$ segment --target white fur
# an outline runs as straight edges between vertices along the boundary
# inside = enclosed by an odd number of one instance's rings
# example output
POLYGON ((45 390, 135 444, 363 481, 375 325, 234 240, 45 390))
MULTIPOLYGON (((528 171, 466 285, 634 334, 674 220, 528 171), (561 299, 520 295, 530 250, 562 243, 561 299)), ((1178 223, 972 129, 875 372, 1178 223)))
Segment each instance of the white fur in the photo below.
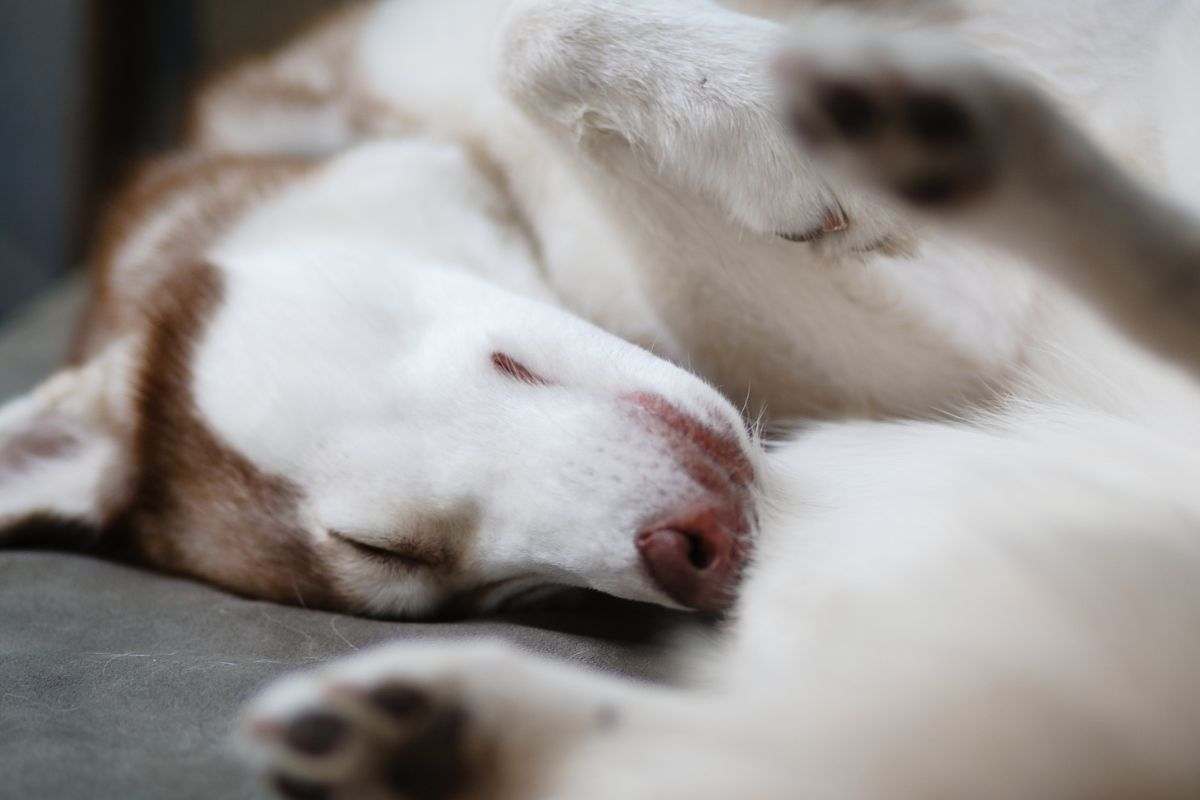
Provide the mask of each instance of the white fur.
MULTIPOLYGON (((541 0, 517 3, 500 37, 502 84, 573 163, 521 161, 522 148, 505 151, 507 116, 488 119, 501 134, 470 130, 470 114, 453 117, 514 170, 518 196, 544 172, 570 168, 603 199, 640 275, 640 286, 692 365, 732 393, 746 392, 783 419, 799 410, 929 413, 975 407, 954 422, 844 422, 804 430, 769 456, 757 564, 745 587, 730 640, 697 656, 708 686, 689 701, 667 691, 615 699, 605 681, 549 665, 525 664, 557 674, 478 693, 495 666, 447 646, 441 673, 423 673, 430 656, 391 649, 370 658, 373 677, 428 688, 452 675, 469 688, 451 696, 482 712, 473 733, 541 762, 538 777, 487 786, 486 797, 654 798, 1193 797, 1200 793, 1200 647, 1200 507, 1195 503, 1197 393, 1192 377, 1145 351, 1149 346, 1194 371, 1194 353, 1152 319, 1121 310, 1151 296, 1135 281, 1128 296, 1104 290, 1107 269, 1155 271, 1186 251, 1192 217, 1156 218, 1157 203, 1104 158, 1076 167, 1061 149, 1016 148, 1007 167, 1068 175, 1062 207, 1037 194, 1004 191, 952 239, 893 209, 866 188, 849 190, 842 201, 871 234, 898 237, 916 257, 855 256, 855 234, 805 249, 772 240, 781 217, 818 223, 824 188, 844 185, 782 155, 782 132, 757 98, 773 26, 706 4, 541 0), (601 698, 618 704, 622 725, 539 747, 538 738, 601 698), (1136 345, 1047 278, 1031 276, 996 245, 1079 287, 1141 341, 1136 345), (1136 200, 1134 212, 1111 230, 1091 230, 1073 202, 1090 193, 1102 211, 1136 200), (1166 234, 1139 264, 1130 244, 1158 229, 1166 234), (496 712, 516 694, 525 699, 516 711, 496 712), (575 681, 570 699, 547 685, 575 681), (541 727, 505 726, 503 713, 541 727)), ((1005 3, 962 2, 956 34, 1044 85, 1130 167, 1189 197, 1200 169, 1194 147, 1190 39, 1195 11, 1169 0, 1005 3)), ((875 68, 960 89, 992 111, 993 76, 935 37, 928 46, 863 51, 857 30, 842 23, 810 32, 819 67, 853 80, 875 68)), ((384 28, 400 3, 382 11, 370 39, 438 60, 457 51, 434 31, 384 28), (408 35, 423 43, 416 52, 395 45, 408 35)), ((434 69, 371 77, 401 98, 414 81, 435 97, 434 69)), ((1058 135, 1058 117, 1039 102, 1022 108, 1034 130, 1058 135)), ((907 2, 872 4, 904 20, 907 2)), ((293 709, 268 703, 263 713, 286 721, 293 709)), ((350 665, 317 677, 335 684, 350 665)))
POLYGON ((117 341, 89 365, 59 374, 26 397, 17 400, 0 409, 0 454, 14 461, 11 470, 21 476, 18 481, 0 464, 0 529, 33 514, 97 525, 120 504, 129 476, 129 441, 133 422, 131 414, 130 379, 139 345, 135 339, 117 341), (49 443, 48 453, 35 443, 39 440, 49 443))
POLYGON ((492 2, 477 3, 473 14, 448 16, 440 3, 384 3, 368 26, 357 70, 370 92, 420 119, 432 132, 475 142, 505 169, 512 191, 539 238, 550 283, 569 308, 630 339, 657 344, 662 353, 705 375, 734 399, 750 398, 750 411, 781 419, 804 413, 933 413, 976 400, 988 384, 1006 379, 1027 334, 1032 292, 1022 271, 972 264, 957 243, 931 237, 916 260, 864 258, 854 250, 892 236, 903 249, 911 236, 910 225, 849 189, 833 194, 779 125, 769 87, 769 56, 784 34, 782 26, 682 0, 612 6, 603 2, 529 3, 508 9, 510 24, 496 51, 501 74, 490 82, 462 68, 479 62, 479 39, 496 34, 492 2), (818 227, 834 196, 856 220, 853 229, 816 249, 781 240, 775 233, 803 233, 818 227), (574 74, 600 76, 584 97, 562 79, 574 74), (497 96, 497 82, 529 115, 524 117, 497 96), (587 31, 587 37, 562 35, 567 30, 587 31), (647 335, 646 309, 656 321, 647 335))
MULTIPOLYGON (((504 200, 456 146, 415 141, 367 145, 341 157, 249 216, 210 254, 227 279, 226 298, 203 341, 194 366, 197 407, 221 438, 271 474, 285 475, 302 488, 313 537, 335 530, 374 545, 403 540, 436 514, 478 514, 478 529, 460 586, 533 578, 550 583, 587 586, 625 597, 669 603, 642 573, 634 543, 637 532, 694 489, 658 440, 644 435, 619 396, 649 390, 747 440, 736 411, 701 381, 552 307, 525 240, 506 220, 504 200), (531 388, 497 373, 490 360, 495 351, 509 354, 554 384, 531 388), (647 483, 662 489, 662 497, 643 495, 647 483)), ((381 613, 418 612, 442 597, 420 582, 386 582, 357 573, 343 577, 347 593, 369 596, 368 608, 381 613)))
MULTIPOLYGON (((779 425, 804 416, 902 418, 833 422, 798 432, 766 458, 756 557, 728 640, 697 655, 705 689, 693 695, 627 686, 502 652, 389 650, 293 683, 264 700, 254 717, 279 724, 329 700, 325 688, 398 680, 474 711, 470 740, 502 744, 498 781, 484 797, 656 798, 1193 797, 1200 793, 1200 647, 1200 524, 1194 295, 1158 279, 1194 275, 1195 222, 1086 143, 1094 135, 1126 168, 1186 201, 1197 199, 1194 10, 1181 0, 879 2, 864 4, 887 34, 862 34, 859 16, 836 3, 748 3, 745 10, 794 16, 807 32, 799 83, 827 73, 886 93, 916 86, 948 92, 989 125, 1007 124, 1006 180, 989 200, 957 215, 912 215, 872 184, 911 164, 904 150, 876 153, 844 142, 846 173, 794 145, 771 87, 771 62, 785 38, 780 22, 700 0, 484 0, 475 4, 412 0, 378 5, 351 54, 352 91, 454 145, 414 141, 366 146, 341 157, 258 209, 209 253, 228 290, 194 363, 198 411, 224 441, 262 468, 300 485, 313 538, 338 530, 384 546, 416 515, 474 509, 484 521, 468 567, 471 582, 524 579, 587 585, 626 597, 668 602, 639 572, 630 532, 660 510, 648 485, 683 503, 694 490, 660 443, 644 438, 614 398, 647 388, 723 428, 740 426, 732 406, 698 379, 571 316, 580 313, 628 339, 647 341, 779 425), (514 386, 487 362, 500 349, 553 379, 554 387, 514 386), (619 711, 614 731, 595 721, 597 703, 619 711)), ((371 611, 420 611, 435 597, 432 584, 388 584, 362 563, 341 577, 371 611)), ((116 450, 87 453, 66 512, 91 512, 99 472, 116 450)), ((339 780, 274 742, 266 760, 308 778, 339 780)), ((320 116, 313 138, 330 147, 353 129, 320 116)), ((219 124, 205 146, 255 150, 241 126, 223 140, 219 124)), ((13 406, 5 421, 37 418, 39 407, 13 406)), ((357 752, 378 763, 374 739, 357 752)))

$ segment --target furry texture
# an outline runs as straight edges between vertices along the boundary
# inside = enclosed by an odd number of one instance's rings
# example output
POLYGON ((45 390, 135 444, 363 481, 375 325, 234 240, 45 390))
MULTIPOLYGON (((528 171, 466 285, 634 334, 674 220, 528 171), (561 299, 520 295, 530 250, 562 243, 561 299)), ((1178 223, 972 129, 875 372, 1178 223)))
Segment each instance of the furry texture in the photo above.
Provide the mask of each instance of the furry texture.
MULTIPOLYGON (((752 364, 758 400, 784 418, 799 408, 923 414, 959 409, 958 421, 842 422, 807 428, 768 455, 757 562, 744 587, 729 640, 694 653, 701 687, 691 694, 623 686, 504 650, 382 651, 293 680, 251 712, 255 748, 299 788, 437 797, 428 786, 399 780, 419 743, 440 742, 421 764, 454 760, 457 796, 502 797, 1195 797, 1200 785, 1194 754, 1200 741, 1198 516, 1189 483, 1197 470, 1192 299, 1196 221, 1125 172, 1167 177, 1164 187, 1186 197, 1199 165, 1179 134, 1195 124, 1194 104, 1178 101, 1192 62, 1178 46, 1197 19, 1181 2, 965 3, 952 15, 900 2, 876 5, 894 34, 881 39, 841 9, 822 21, 802 15, 803 38, 786 51, 783 96, 809 145, 790 170, 758 82, 776 29, 709 5, 536 1, 513 9, 499 40, 502 85, 588 186, 617 201, 607 217, 632 254, 642 292, 695 366, 737 392, 747 389, 728 363, 752 364), (306 755, 287 745, 298 719, 317 710, 349 723, 348 745, 306 755), (803 250, 773 238, 783 216, 820 230, 803 250), (775 175, 811 177, 793 202, 758 171, 767 162, 775 175), (408 714, 389 718, 378 688, 404 689, 408 714), (821 225, 831 188, 850 226, 821 225), (459 726, 449 738, 438 722, 453 710, 459 726), (967 378, 988 387, 982 398, 963 389, 967 378), (764 213, 743 198, 771 198, 764 213), (833 310, 838 322, 806 327, 833 310), (1117 158, 1089 145, 1095 135, 1117 158), (1090 307, 1058 287, 1072 286, 1090 307)), ((542 178, 536 165, 513 172, 520 193, 542 178)), ((501 162, 522 163, 501 137, 491 139, 501 162)), ((374 78, 403 96, 404 75, 374 78)))
MULTIPOLYGON (((412 0, 382 3, 261 66, 266 84, 316 80, 319 90, 265 92, 235 80, 208 93, 200 147, 238 152, 329 150, 396 121, 456 145, 415 141, 364 146, 270 190, 201 249, 223 279, 223 299, 193 343, 188 399, 207 433, 266 475, 287 478, 298 549, 325 554, 326 581, 345 606, 376 611, 424 609, 439 586, 366 557, 381 550, 413 562, 472 564, 458 584, 533 577, 670 603, 639 566, 631 533, 665 511, 646 486, 685 508, 711 488, 659 428, 715 430, 754 460, 760 525, 728 639, 697 651, 695 692, 633 687, 491 647, 380 651, 297 678, 271 692, 248 714, 248 745, 291 795, 626 798, 705 797, 1195 797, 1200 791, 1200 649, 1200 513, 1189 484, 1197 469, 1197 222, 1175 204, 1197 199, 1195 56, 1200 17, 1181 0, 751 3, 627 0, 412 0), (591 327, 569 311, 682 363, 773 424, 828 417, 758 455, 729 403, 690 374, 591 327), (660 413, 646 438, 644 387, 699 427, 660 413), (306 125, 243 125, 249 91, 257 114, 306 125)), ((126 358, 100 359, 4 413, 0 498, 7 522, 58 514, 87 522, 106 515, 101 476, 125 472, 124 430, 96 409, 131 407, 123 367, 145 345, 136 335, 126 358)))

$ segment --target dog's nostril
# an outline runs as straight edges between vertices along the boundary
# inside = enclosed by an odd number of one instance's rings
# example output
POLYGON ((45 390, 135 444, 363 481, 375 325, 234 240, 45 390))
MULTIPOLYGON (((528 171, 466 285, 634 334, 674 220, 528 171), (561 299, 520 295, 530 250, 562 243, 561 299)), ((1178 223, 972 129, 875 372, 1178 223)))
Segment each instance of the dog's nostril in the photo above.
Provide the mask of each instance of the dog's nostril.
POLYGON ((688 559, 691 564, 699 570, 707 569, 713 562, 713 554, 702 536, 694 533, 684 533, 687 537, 689 546, 688 555, 688 559))
POLYGON ((733 599, 733 589, 738 577, 741 558, 734 529, 726 526, 713 518, 713 511, 695 516, 687 526, 666 524, 643 531, 636 539, 636 547, 648 575, 661 590, 681 605, 705 612, 718 612, 728 607, 733 599), (707 518, 713 527, 703 527, 707 518))

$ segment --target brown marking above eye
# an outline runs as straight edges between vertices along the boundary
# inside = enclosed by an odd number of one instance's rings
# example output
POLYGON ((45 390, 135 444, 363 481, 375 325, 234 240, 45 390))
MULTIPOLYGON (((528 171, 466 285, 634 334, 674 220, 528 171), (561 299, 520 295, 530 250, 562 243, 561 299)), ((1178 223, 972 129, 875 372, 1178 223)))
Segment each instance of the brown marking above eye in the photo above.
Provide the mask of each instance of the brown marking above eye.
POLYGON ((537 386, 551 386, 551 382, 542 376, 534 372, 523 364, 504 352, 494 352, 491 357, 492 365, 503 375, 526 384, 537 386))

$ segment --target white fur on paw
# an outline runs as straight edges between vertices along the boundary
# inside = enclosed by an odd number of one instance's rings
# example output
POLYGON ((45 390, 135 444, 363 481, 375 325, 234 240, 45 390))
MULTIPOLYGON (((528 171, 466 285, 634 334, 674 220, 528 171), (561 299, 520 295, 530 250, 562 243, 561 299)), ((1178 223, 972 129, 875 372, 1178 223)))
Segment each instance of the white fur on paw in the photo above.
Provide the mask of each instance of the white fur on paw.
POLYGON ((1013 103, 1023 98, 1002 75, 979 58, 938 37, 900 34, 891 36, 833 31, 824 36, 808 35, 778 60, 792 129, 806 147, 846 173, 911 205, 932 210, 962 206, 987 193, 998 182, 1013 103))

